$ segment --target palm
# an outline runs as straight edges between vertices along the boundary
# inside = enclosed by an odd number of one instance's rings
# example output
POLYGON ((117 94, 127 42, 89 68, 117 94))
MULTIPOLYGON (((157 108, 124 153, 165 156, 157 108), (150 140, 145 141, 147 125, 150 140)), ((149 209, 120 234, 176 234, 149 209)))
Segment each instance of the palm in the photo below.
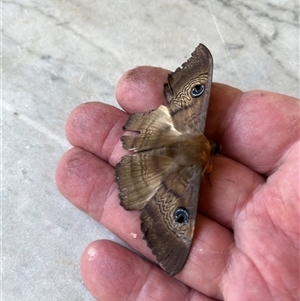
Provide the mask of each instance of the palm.
MULTIPOLYGON (((278 190, 278 185, 274 184, 262 184, 260 188, 256 191, 254 196, 249 198, 244 208, 237 210, 233 229, 235 242, 228 262, 228 266, 223 278, 226 282, 228 286, 225 295, 227 300, 296 300, 299 295, 299 271, 298 250, 295 244, 299 239, 297 232, 299 217, 297 199, 294 205, 291 201, 296 196, 286 194, 283 199, 278 190)), ((278 175, 274 174, 274 181, 282 182, 282 175, 278 175)))
MULTIPOLYGON (((268 92, 249 92, 244 94, 238 90, 227 86, 215 84, 212 89, 211 101, 207 119, 206 134, 208 138, 222 144, 222 156, 213 157, 214 168, 210 176, 210 181, 204 181, 201 185, 199 211, 191 253, 183 270, 175 278, 169 277, 162 271, 123 247, 108 241, 98 241, 91 244, 83 254, 81 266, 84 281, 97 300, 279 300, 296 300, 299 294, 299 256, 299 139, 299 105, 296 99, 268 92)), ((149 258, 155 260, 142 238, 139 228, 139 212, 126 212, 119 204, 117 188, 114 179, 114 166, 125 153, 119 140, 128 115, 113 107, 100 103, 88 103, 78 107, 70 114, 66 129, 68 139, 74 146, 60 161, 57 171, 57 185, 61 192, 76 206, 103 224, 135 249, 149 258)), ((164 70, 147 67, 132 70, 123 77, 117 88, 117 100, 128 113, 153 109, 163 101, 162 86, 167 74, 164 70)))

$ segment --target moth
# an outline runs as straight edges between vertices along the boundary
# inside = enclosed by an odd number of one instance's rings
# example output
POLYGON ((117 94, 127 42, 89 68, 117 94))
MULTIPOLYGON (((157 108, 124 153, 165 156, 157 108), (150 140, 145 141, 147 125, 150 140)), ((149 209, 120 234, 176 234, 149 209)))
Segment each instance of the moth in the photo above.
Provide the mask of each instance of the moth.
POLYGON ((180 271, 188 258, 194 231, 201 177, 206 172, 211 172, 211 155, 215 153, 216 145, 204 136, 204 131, 212 81, 213 61, 211 52, 201 43, 191 55, 189 59, 168 76, 168 81, 164 86, 165 104, 150 112, 131 114, 123 130, 135 132, 132 136, 122 136, 121 140, 125 149, 133 152, 133 155, 125 155, 116 166, 116 180, 118 185, 121 204, 126 210, 141 210, 141 229, 148 246, 166 272, 172 276, 180 271))

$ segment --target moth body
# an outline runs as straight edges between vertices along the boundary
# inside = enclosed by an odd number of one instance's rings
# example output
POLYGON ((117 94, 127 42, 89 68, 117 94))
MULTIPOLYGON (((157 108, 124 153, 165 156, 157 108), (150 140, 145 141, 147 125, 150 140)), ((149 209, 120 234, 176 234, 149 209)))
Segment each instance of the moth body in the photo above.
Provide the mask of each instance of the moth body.
POLYGON ((201 168, 205 168, 210 160, 211 154, 211 144, 206 138, 203 134, 188 134, 186 135, 182 135, 183 137, 180 136, 177 142, 171 144, 166 147, 166 155, 173 157, 178 165, 186 166, 195 164, 201 167, 201 168))

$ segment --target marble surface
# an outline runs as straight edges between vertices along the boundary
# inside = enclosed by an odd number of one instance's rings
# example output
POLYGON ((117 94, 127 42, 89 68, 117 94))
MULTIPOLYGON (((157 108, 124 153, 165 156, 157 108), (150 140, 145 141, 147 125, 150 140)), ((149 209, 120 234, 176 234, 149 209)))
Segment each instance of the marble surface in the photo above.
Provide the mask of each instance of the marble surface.
POLYGON ((3 13, 2 60, 2 120, 3 124, 2 167, 2 294, 3 300, 94 300, 82 282, 79 270, 79 261, 81 253, 88 243, 97 239, 106 238, 118 241, 116 237, 103 227, 68 203, 56 189, 54 178, 55 168, 60 157, 70 146, 65 138, 64 129, 65 120, 72 109, 80 103, 91 100, 99 100, 115 105, 115 85, 122 74, 127 70, 138 65, 156 65, 173 70, 183 62, 200 42, 205 44, 212 52, 214 59, 214 80, 238 87, 243 90, 264 89, 299 97, 299 2, 295 0, 268 0, 264 1, 242 0, 115 1, 99 0, 76 0, 72 1, 50 0, 39 1, 29 0, 3 0, 2 5, 3 13))

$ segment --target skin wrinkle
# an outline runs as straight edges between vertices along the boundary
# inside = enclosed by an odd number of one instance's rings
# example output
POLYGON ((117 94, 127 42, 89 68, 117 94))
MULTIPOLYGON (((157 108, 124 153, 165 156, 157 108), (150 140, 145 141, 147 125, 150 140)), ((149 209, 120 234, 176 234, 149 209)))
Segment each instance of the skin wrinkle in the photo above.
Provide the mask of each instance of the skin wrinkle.
POLYGON ((120 128, 120 123, 123 123, 124 116, 120 116, 113 125, 110 129, 106 134, 103 140, 101 155, 102 153, 105 155, 103 156, 107 158, 107 161, 110 165, 115 166, 115 162, 113 162, 112 157, 113 152, 114 154, 115 146, 116 148, 118 144, 115 144, 114 148, 111 149, 111 141, 114 141, 115 135, 116 137, 115 132, 118 132, 118 130, 116 129, 120 128), (111 150, 111 151, 108 150, 112 149, 111 150))
MULTIPOLYGON (((121 157, 125 155, 125 154, 120 157, 121 156, 114 155, 120 153, 117 151, 119 150, 121 145, 122 150, 124 150, 124 153, 128 153, 127 151, 123 149, 122 144, 121 142, 120 144, 120 140, 119 138, 119 142, 115 144, 110 153, 108 157, 108 163, 113 166, 115 167, 116 163, 118 163, 121 159, 121 157)), ((126 120, 124 124, 123 123, 123 116, 119 118, 118 118, 116 123, 114 125, 115 128, 113 128, 114 130, 120 127, 120 124, 123 124, 124 127, 126 120)), ((112 129, 107 136, 114 135, 114 131, 112 129)))
POLYGON ((200 292, 196 291, 191 288, 190 287, 186 295, 186 301, 191 301, 193 300, 198 301, 199 299, 202 301, 203 300, 215 300, 213 299, 212 298, 205 295, 200 292), (201 298, 201 299, 199 297, 200 294, 201 298))
MULTIPOLYGON (((276 277, 280 277, 281 281, 281 284, 284 285, 284 288, 280 287, 282 286, 276 286, 271 283, 270 283, 269 287, 270 285, 270 292, 273 290, 277 291, 279 296, 286 295, 285 291, 287 291, 287 288, 286 281, 284 281, 285 277, 281 277, 282 273, 281 274, 279 270, 278 272, 277 270, 276 277), (272 287, 272 290, 271 289, 272 287)), ((271 272, 268 278, 271 278, 273 276, 273 272, 271 275, 271 272)), ((266 283, 268 282, 266 281, 265 281, 266 283)), ((275 295, 274 298, 275 300, 275 295)))
POLYGON ((246 208, 249 203, 249 200, 252 199, 256 192, 257 191, 258 191, 260 186, 262 185, 261 183, 257 183, 258 177, 258 175, 254 173, 252 173, 252 179, 253 177, 251 188, 249 187, 246 196, 244 193, 243 196, 243 200, 244 200, 241 204, 241 206, 238 205, 241 203, 237 202, 236 201, 235 208, 233 211, 234 212, 233 219, 237 220, 240 213, 246 208))
MULTIPOLYGON (((141 301, 145 300, 146 299, 142 296, 144 292, 143 293, 143 289, 147 286, 145 284, 147 284, 149 280, 150 276, 153 272, 153 270, 155 274, 155 267, 156 266, 152 265, 149 270, 149 272, 148 272, 144 282, 144 286, 143 284, 142 289, 139 289, 139 292, 136 298, 137 301, 138 301, 141 296, 141 301)), ((148 297, 146 293, 147 299, 149 296, 148 297)))
MULTIPOLYGON (((221 189, 222 193, 224 192, 225 193, 224 189, 223 189, 219 187, 218 182, 218 178, 221 177, 221 178, 225 176, 225 175, 222 169, 220 171, 219 168, 216 172, 216 167, 214 167, 212 172, 214 182, 216 182, 215 186, 213 189, 210 187, 211 198, 217 197, 218 193, 219 195, 219 190, 221 189)), ((220 156, 217 157, 219 158, 213 158, 213 166, 218 166, 218 162, 215 161, 219 161, 220 164, 220 159, 223 160, 228 160, 228 163, 233 163, 238 164, 237 162, 231 159, 220 156)), ((229 218, 227 222, 225 221, 222 223, 221 224, 227 228, 231 230, 232 230, 232 221, 230 222, 229 218)), ((229 178, 224 180, 223 182, 225 181, 229 181, 229 183, 233 183, 234 185, 235 181, 234 180, 230 180, 230 176, 229 178)), ((204 214, 213 220, 216 221, 213 217, 207 214, 207 212, 204 212, 204 214)), ((201 207, 201 198, 200 199, 199 210, 201 207)), ((220 223, 220 220, 216 222, 220 223)), ((219 210, 218 207, 217 210, 219 210)))
POLYGON ((226 262, 223 269, 220 274, 220 276, 219 289, 222 296, 224 296, 224 289, 226 276, 229 275, 229 271, 231 270, 232 256, 233 253, 235 249, 235 243, 234 238, 233 236, 233 241, 229 246, 228 254, 226 262))
MULTIPOLYGON (((279 276, 281 280, 281 284, 285 287, 277 286, 276 286, 271 283, 270 286, 271 288, 272 286, 273 290, 277 291, 279 296, 283 295, 288 296, 287 293, 289 289, 288 290, 288 286, 285 280, 286 277, 284 277, 282 272, 278 272, 277 275, 278 278, 279 276)), ((272 274, 271 276, 273 276, 272 274)), ((271 289, 270 290, 271 292, 271 289)))
MULTIPOLYGON (((151 296, 151 299, 149 299, 149 295, 148 291, 149 289, 146 284, 149 283, 154 283, 151 281, 151 277, 155 277, 155 275, 157 272, 157 267, 155 266, 151 266, 146 278, 147 279, 143 279, 144 283, 145 283, 137 296, 134 300, 140 301, 148 300, 163 300, 161 299, 153 298, 153 296, 151 296), (147 295, 147 300, 143 295, 143 289, 146 289, 145 294, 146 297, 147 295)), ((187 297, 189 297, 192 294, 200 295, 202 296, 202 294, 198 294, 200 293, 188 287, 184 287, 181 285, 179 290, 178 291, 179 295, 182 291, 182 289, 183 287, 186 291, 185 295, 185 299, 181 299, 183 300, 187 300, 191 301, 192 299, 187 297)), ((132 290, 133 291, 134 291, 136 287, 136 284, 132 290)), ((173 279, 174 281, 178 281, 174 278, 173 279)), ((197 300, 199 300, 199 298, 194 299, 197 300)), ((212 300, 210 298, 206 300, 212 300)), ((173 288, 176 289, 176 287, 173 288)), ((132 299, 127 299, 130 300, 132 299)))
POLYGON ((147 283, 149 282, 149 278, 152 273, 153 273, 154 267, 155 266, 152 266, 147 274, 146 279, 145 277, 144 286, 143 284, 142 288, 139 289, 139 292, 136 298, 138 301, 140 297, 141 299, 139 300, 144 300, 146 299, 142 296, 144 293, 144 291, 142 291, 146 288, 147 290, 147 283))
MULTIPOLYGON (((289 206, 289 200, 286 199, 285 195, 280 191, 284 190, 282 189, 283 185, 285 187, 287 183, 282 183, 282 180, 280 179, 274 174, 274 177, 271 176, 267 179, 269 179, 267 188, 270 186, 274 186, 277 188, 276 192, 272 192, 272 200, 275 200, 270 204, 273 206, 269 206, 269 211, 272 210, 269 214, 270 215, 276 215, 277 212, 283 212, 291 214, 291 210, 289 206), (274 201, 277 200, 277 202, 274 201)), ((288 228, 285 229, 285 231, 289 232, 288 228)), ((288 195, 293 195, 290 191, 288 195)), ((297 192, 293 194, 297 197, 297 192)), ((282 170, 278 170, 278 172, 282 172, 282 170)), ((294 186, 293 188, 292 186, 292 190, 295 190, 294 186)), ((282 216, 281 214, 281 218, 284 218, 283 214, 282 216)), ((276 224, 276 221, 272 222, 276 224)), ((268 193, 270 193, 269 190, 268 193)))
MULTIPOLYGON (((79 184, 82 186, 86 186, 87 182, 88 183, 87 179, 81 176, 81 167, 80 167, 82 163, 82 149, 80 148, 74 148, 76 149, 71 149, 76 151, 76 157, 71 160, 68 161, 66 171, 67 169, 67 174, 70 175, 66 177, 67 179, 76 177, 76 180, 81 183, 79 184), (75 169, 75 173, 74 171, 75 169)), ((75 180, 74 183, 76 183, 75 180)))
MULTIPOLYGON (((236 224, 239 223, 240 215, 244 213, 245 209, 248 205, 250 200, 253 198, 257 191, 258 193, 264 183, 259 182, 264 179, 259 177, 259 175, 253 172, 252 174, 252 178, 251 184, 252 183, 251 189, 249 186, 247 191, 243 190, 243 195, 239 195, 239 196, 235 203, 234 209, 232 210, 233 214, 231 220, 231 224, 230 229, 236 228, 236 224)), ((232 159, 231 160, 235 162, 236 162, 236 161, 232 159)), ((249 185, 249 180, 248 183, 249 185)))
POLYGON ((72 144, 73 132, 79 133, 79 137, 84 136, 89 134, 89 131, 87 130, 87 126, 90 122, 90 118, 88 118, 89 114, 88 115, 89 111, 87 109, 87 104, 89 103, 85 103, 81 104, 72 111, 68 118, 66 126, 66 134, 68 139, 72 144))
POLYGON ((98 184, 100 181, 101 176, 98 176, 96 181, 95 181, 92 189, 88 198, 87 204, 86 205, 88 214, 90 214, 95 220, 100 221, 102 220, 102 218, 104 211, 104 207, 102 206, 97 206, 96 209, 97 209, 95 214, 94 211, 96 210, 92 209, 96 206, 93 206, 93 202, 94 196, 98 194, 98 192, 96 188, 98 185, 98 184), (97 219, 96 217, 97 215, 97 219))
MULTIPOLYGON (((245 199, 243 209, 245 209, 248 204, 249 204, 250 200, 255 198, 255 194, 256 196, 266 184, 266 179, 262 176, 254 172, 252 174, 253 181, 252 182, 251 188, 248 189, 248 196, 243 198, 245 199)), ((242 210, 242 208, 240 208, 240 213, 242 210)))
MULTIPOLYGON (((295 249, 299 249, 299 233, 294 231, 292 231, 288 228, 286 228, 283 230, 287 232, 285 233, 281 232, 288 238, 290 239, 293 244, 293 247, 294 245, 295 249), (295 236, 295 242, 294 244, 293 239, 295 236), (290 234, 289 238, 288 235, 288 234, 290 234), (298 241, 298 245, 297 243, 298 241)), ((285 210, 281 210, 285 212, 289 209, 290 209, 289 202, 289 200, 286 200, 285 199, 285 195, 281 193, 281 189, 278 194, 282 197, 279 199, 285 200, 283 203, 284 207, 285 210)), ((296 188, 293 187, 292 190, 294 191, 294 195, 297 197, 299 194, 299 189, 297 192, 296 188)), ((298 229, 299 227, 299 219, 298 221, 298 229)), ((288 193, 291 194, 293 193, 288 193)))
MULTIPOLYGON (((232 103, 229 108, 230 109, 228 109, 222 119, 219 119, 218 126, 215 131, 217 134, 218 132, 219 141, 226 141, 227 137, 226 138, 227 133, 227 129, 232 128, 232 122, 233 122, 231 118, 233 116, 235 116, 233 112, 234 111, 236 112, 239 105, 240 105, 239 102, 234 102, 234 106, 232 103), (223 128, 222 132, 220 129, 222 129, 223 128)), ((230 158, 235 161, 235 159, 227 155, 229 154, 225 155, 229 158, 230 158)), ((241 90, 240 92, 239 90, 239 97, 241 93, 242 94, 241 90)), ((221 147, 221 154, 222 152, 222 145, 221 147)))
POLYGON ((299 153, 299 148, 300 144, 299 141, 291 141, 289 147, 287 147, 283 150, 281 155, 277 163, 278 164, 273 164, 276 165, 283 166, 285 161, 289 159, 289 156, 293 156, 293 152, 295 148, 296 153, 298 151, 299 153))
MULTIPOLYGON (((80 161, 78 157, 74 158, 73 159, 68 161, 66 166, 66 170, 67 174, 72 176, 73 178, 75 174, 77 177, 77 179, 81 180, 81 177, 79 177, 77 172, 74 173, 73 171, 75 166, 77 166, 77 163, 80 161)), ((69 178, 68 176, 65 178, 69 178)))
POLYGON ((232 254, 234 250, 235 246, 234 239, 233 237, 233 240, 231 244, 229 244, 227 252, 226 251, 227 255, 226 257, 227 259, 223 268, 222 268, 220 273, 218 277, 219 278, 219 282, 216 278, 218 285, 218 286, 222 296, 224 296, 223 292, 222 291, 222 287, 224 286, 223 279, 225 279, 226 274, 228 274, 230 270, 228 267, 230 266, 227 264, 231 262, 232 254))
POLYGON ((254 268, 256 272, 256 274, 260 276, 262 282, 263 281, 265 283, 264 287, 268 288, 269 294, 271 294, 271 290, 269 289, 268 284, 265 280, 263 276, 260 272, 260 271, 255 263, 251 259, 248 255, 248 254, 243 251, 240 248, 239 251, 244 257, 246 257, 248 265, 247 263, 247 267, 248 266, 251 264, 254 268))
POLYGON ((198 301, 199 299, 199 295, 201 295, 201 299, 199 300, 203 301, 202 300, 204 301, 204 297, 206 301, 211 300, 212 300, 211 298, 201 294, 198 292, 190 288, 189 288, 185 297, 184 301, 194 301, 192 300, 198 301))

